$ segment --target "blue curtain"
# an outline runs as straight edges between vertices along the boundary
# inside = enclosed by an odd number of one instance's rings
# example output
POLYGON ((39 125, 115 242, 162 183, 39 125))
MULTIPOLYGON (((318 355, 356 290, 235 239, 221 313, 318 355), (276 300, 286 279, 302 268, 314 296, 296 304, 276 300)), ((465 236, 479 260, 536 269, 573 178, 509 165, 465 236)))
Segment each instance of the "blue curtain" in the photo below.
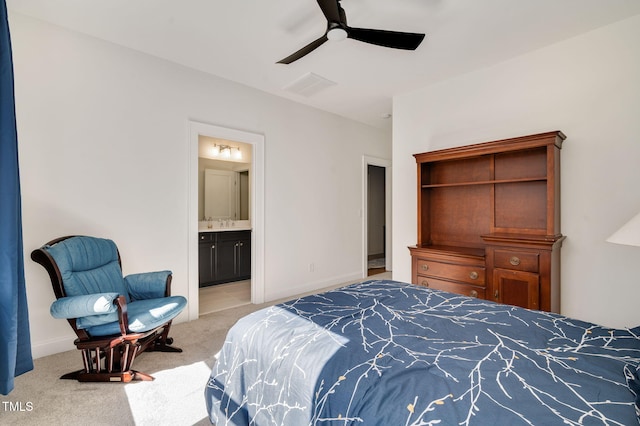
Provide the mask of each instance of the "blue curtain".
POLYGON ((18 163, 17 132, 16 125, 12 55, 6 5, 6 0, 0 0, 0 179, 0 393, 7 395, 14 387, 14 377, 33 369, 33 363, 31 351, 24 271, 20 187, 18 163))

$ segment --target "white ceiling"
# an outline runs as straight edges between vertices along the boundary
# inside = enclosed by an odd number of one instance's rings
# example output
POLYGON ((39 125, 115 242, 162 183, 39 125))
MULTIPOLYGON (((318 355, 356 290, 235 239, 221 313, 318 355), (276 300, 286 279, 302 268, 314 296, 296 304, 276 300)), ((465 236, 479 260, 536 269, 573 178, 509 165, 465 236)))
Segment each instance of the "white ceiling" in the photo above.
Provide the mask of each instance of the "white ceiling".
POLYGON ((381 128, 389 128, 391 120, 381 118, 391 112, 393 95, 493 64, 640 13, 640 0, 342 0, 350 26, 412 32, 424 32, 428 35, 417 51, 404 51, 370 45, 352 40, 325 44, 304 58, 287 66, 275 63, 322 35, 326 28, 326 21, 315 0, 7 0, 8 10, 30 16, 234 81, 277 95, 381 128), (282 89, 309 71, 337 83, 308 98, 282 89))

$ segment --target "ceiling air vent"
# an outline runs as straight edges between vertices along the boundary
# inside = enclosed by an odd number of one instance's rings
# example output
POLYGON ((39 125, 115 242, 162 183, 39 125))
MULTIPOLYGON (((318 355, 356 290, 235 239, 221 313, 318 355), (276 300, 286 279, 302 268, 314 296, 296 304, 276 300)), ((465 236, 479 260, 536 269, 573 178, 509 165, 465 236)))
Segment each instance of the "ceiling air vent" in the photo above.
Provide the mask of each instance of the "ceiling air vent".
POLYGON ((306 97, 310 97, 322 90, 326 88, 338 84, 316 74, 309 72, 283 88, 285 90, 306 97))

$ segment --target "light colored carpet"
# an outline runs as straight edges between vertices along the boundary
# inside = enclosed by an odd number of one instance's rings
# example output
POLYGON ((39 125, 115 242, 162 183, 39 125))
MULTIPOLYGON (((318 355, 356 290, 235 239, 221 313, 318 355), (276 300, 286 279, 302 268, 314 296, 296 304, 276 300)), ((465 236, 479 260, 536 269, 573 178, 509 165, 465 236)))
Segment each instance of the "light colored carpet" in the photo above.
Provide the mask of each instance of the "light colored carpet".
MULTIPOLYGON (((273 303, 261 305, 244 305, 202 316, 196 321, 174 325, 170 334, 175 340, 174 345, 183 349, 183 353, 143 353, 134 363, 134 369, 153 375, 156 379, 152 382, 112 383, 82 383, 72 380, 60 380, 59 376, 81 368, 81 356, 79 351, 74 350, 36 359, 34 370, 17 378, 14 391, 8 396, 0 396, 0 424, 5 425, 167 425, 209 425, 204 398, 204 389, 217 352, 221 348, 228 330, 240 317, 273 303)), ((391 278, 388 273, 379 275, 374 278, 391 278)))

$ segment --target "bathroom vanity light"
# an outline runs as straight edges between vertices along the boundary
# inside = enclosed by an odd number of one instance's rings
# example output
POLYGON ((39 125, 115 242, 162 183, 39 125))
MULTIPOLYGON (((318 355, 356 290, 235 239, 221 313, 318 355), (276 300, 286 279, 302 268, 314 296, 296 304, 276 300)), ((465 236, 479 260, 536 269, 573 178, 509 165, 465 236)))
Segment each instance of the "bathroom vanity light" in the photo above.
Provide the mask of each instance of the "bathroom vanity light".
POLYGON ((225 159, 230 159, 232 158, 236 160, 242 160, 242 153, 239 147, 234 147, 227 145, 220 145, 214 144, 211 148, 210 152, 213 157, 217 157, 225 159))
POLYGON ((234 158, 238 160, 242 159, 242 153, 239 147, 237 147, 233 154, 234 158))

